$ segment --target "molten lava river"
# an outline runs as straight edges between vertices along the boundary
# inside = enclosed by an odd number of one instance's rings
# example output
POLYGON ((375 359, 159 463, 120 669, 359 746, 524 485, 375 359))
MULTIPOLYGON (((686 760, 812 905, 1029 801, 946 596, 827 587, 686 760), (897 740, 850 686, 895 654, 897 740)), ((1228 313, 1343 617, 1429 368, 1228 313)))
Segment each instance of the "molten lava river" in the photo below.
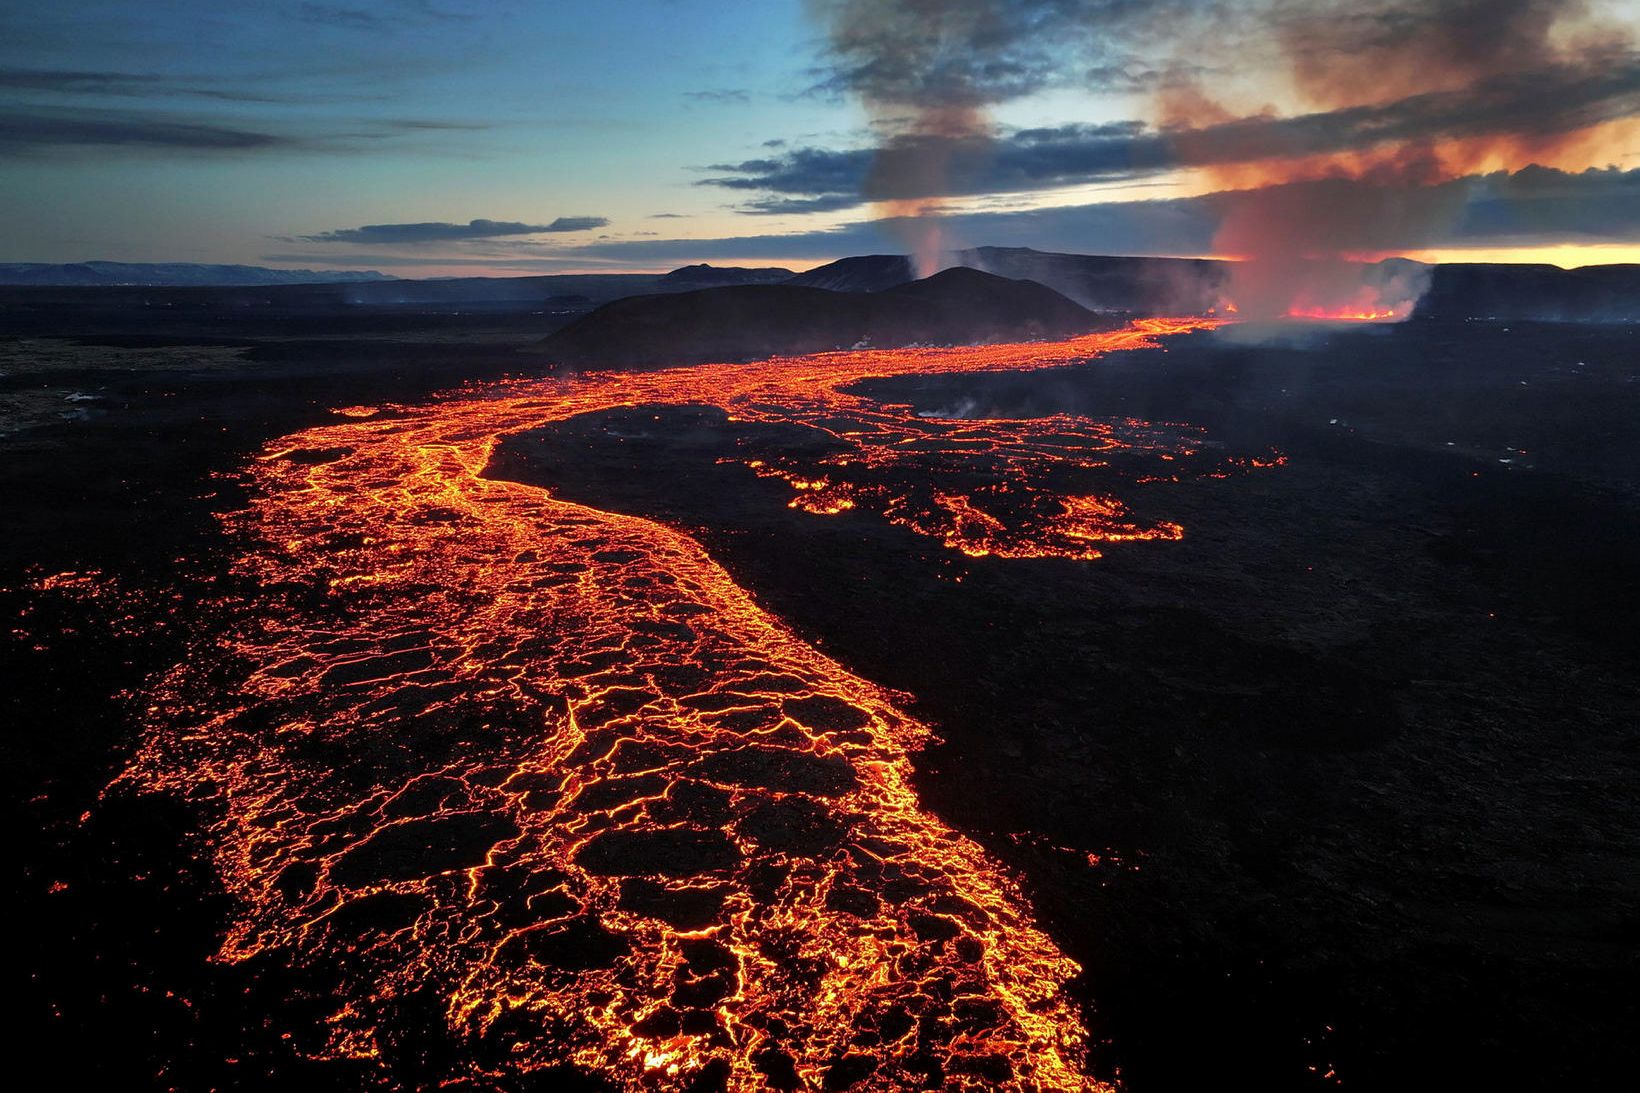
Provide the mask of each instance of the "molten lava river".
POLYGON ((918 806, 909 758, 929 735, 887 692, 811 647, 765 610, 686 533, 652 520, 608 512, 484 474, 500 438, 609 408, 654 405, 717 406, 738 422, 801 424, 828 434, 826 452, 802 463, 744 459, 755 473, 789 483, 795 509, 890 521, 971 556, 1096 558, 1102 541, 1179 538, 1178 525, 1137 521, 1117 499, 1049 491, 1042 476, 1122 458, 1152 461, 1147 482, 1268 465, 1201 453, 1195 429, 1063 416, 1026 420, 937 419, 848 393, 847 386, 874 377, 1067 366, 1207 323, 1147 321, 1060 343, 833 353, 752 363, 596 374, 470 388, 425 406, 343 409, 340 421, 273 442, 249 468, 252 505, 227 519, 243 591, 215 606, 228 627, 158 685, 125 787, 180 794, 203 805, 210 853, 236 906, 220 957, 326 970, 325 1024, 310 1034, 313 1055, 380 1062, 386 1083, 406 1012, 428 1013, 456 1063, 450 1082, 569 1067, 633 1089, 1103 1088, 1083 1071, 1085 1028, 1064 984, 1080 970, 1034 923, 1019 885, 986 851, 918 806))

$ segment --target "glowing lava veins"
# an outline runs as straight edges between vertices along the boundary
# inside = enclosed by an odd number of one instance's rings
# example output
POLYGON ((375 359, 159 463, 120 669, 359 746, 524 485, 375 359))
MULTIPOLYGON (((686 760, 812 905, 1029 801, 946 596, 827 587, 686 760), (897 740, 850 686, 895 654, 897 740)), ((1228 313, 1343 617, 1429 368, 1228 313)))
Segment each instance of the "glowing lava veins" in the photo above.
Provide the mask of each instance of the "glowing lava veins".
MULTIPOLYGON (((157 689, 145 744, 125 781, 211 803, 210 848, 238 910, 221 955, 230 961, 263 954, 331 976, 336 994, 320 1054, 392 1061, 408 1017, 433 997, 437 1035, 455 1042, 453 1080, 572 1064, 634 1089, 991 1088, 1095 1089, 1082 1070, 1084 1029, 1062 986, 1079 968, 1031 923, 1021 891, 982 849, 921 809, 909 786, 910 756, 928 730, 897 711, 893 696, 816 651, 759 607, 688 535, 652 521, 598 510, 483 474, 500 436, 609 408, 656 403, 714 405, 741 419, 806 422, 837 437, 842 465, 872 472, 844 483, 775 466, 816 512, 860 502, 968 553, 1091 555, 1095 541, 1179 532, 1131 523, 1111 499, 1075 496, 1027 506, 1017 527, 967 496, 891 488, 887 470, 935 447, 947 455, 973 443, 1010 465, 1086 459, 1119 446, 1124 428, 1065 418, 1028 422, 926 421, 838 390, 867 377, 1067 364, 1200 324, 1154 322, 1056 344, 849 353, 645 373, 593 374, 482 389, 424 407, 343 411, 349 419, 279 440, 252 467, 253 505, 229 520, 251 594, 221 606, 240 622, 157 689)), ((998 485, 1030 493, 1026 478, 1003 476, 998 485)))

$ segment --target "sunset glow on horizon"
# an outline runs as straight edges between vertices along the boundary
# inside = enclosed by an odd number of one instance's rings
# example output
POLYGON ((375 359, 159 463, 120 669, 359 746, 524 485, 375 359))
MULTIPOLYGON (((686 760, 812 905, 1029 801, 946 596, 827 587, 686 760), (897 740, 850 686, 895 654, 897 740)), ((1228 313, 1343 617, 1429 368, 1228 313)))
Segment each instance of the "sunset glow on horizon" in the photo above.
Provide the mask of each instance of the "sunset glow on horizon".
POLYGON ((1370 238, 1379 252, 1578 264, 1632 260, 1640 243, 1640 147, 1636 143, 1639 0, 1488 8, 1507 50, 1458 49, 1474 0, 1424 10, 1409 0, 1377 0, 1342 17, 1323 0, 1265 10, 1268 0, 1211 8, 1163 4, 1155 27, 1142 12, 1091 5, 939 8, 944 58, 924 54, 917 20, 901 25, 896 5, 782 0, 749 8, 697 1, 621 0, 596 11, 366 1, 356 10, 284 3, 229 12, 191 0, 137 16, 115 0, 86 0, 71 23, 48 13, 20 14, 0 54, 12 111, 0 129, 4 261, 227 262, 438 277, 665 270, 696 262, 805 268, 846 255, 912 250, 895 209, 939 209, 937 247, 1018 246, 1077 253, 1180 255, 1222 252, 1228 190, 1341 177, 1402 189, 1392 207, 1426 202, 1430 213, 1374 221, 1370 238), (943 177, 895 176, 896 148, 953 140, 943 177), (627 62, 617 80, 596 59, 618 46, 627 62), (959 132, 940 95, 969 103, 959 132), (133 36, 148 44, 140 66, 122 51, 133 36), (308 72, 315 47, 328 59, 321 76, 308 72), (1538 215, 1549 190, 1555 214, 1538 215))

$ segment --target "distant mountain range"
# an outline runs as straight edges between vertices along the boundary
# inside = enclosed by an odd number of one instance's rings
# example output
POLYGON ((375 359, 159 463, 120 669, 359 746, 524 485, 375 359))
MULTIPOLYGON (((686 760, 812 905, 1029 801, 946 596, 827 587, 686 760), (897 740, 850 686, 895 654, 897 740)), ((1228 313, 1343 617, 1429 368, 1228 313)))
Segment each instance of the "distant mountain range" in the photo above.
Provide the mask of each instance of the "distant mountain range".
MULTIPOLYGON (((1546 264, 1456 264, 1429 266, 1429 284, 1413 311, 1413 318, 1452 320, 1478 319, 1607 322, 1640 322, 1640 265, 1603 265, 1568 270, 1546 264)), ((954 262, 1009 278, 1038 281, 1095 312, 1135 314, 1203 314, 1220 306, 1229 284, 1231 263, 1212 260, 1078 255, 1036 251, 1028 248, 981 247, 952 254, 954 262)), ((788 284, 842 291, 880 292, 911 281, 915 275, 910 259, 902 254, 849 257, 796 275, 788 284)), ((1393 273, 1412 264, 1395 258, 1376 265, 1368 275, 1393 273)))
MULTIPOLYGON (((280 270, 249 266, 93 262, 62 265, 3 263, 0 267, 5 306, 40 309, 68 307, 247 309, 313 313, 340 308, 411 308, 436 312, 469 311, 526 312, 573 316, 610 302, 639 295, 689 293, 716 288, 775 285, 837 293, 880 293, 915 281, 913 263, 904 254, 847 257, 799 274, 777 267, 686 266, 664 274, 567 274, 494 278, 396 279, 377 272, 280 270)), ((954 266, 1037 283, 1091 311, 1110 315, 1203 314, 1221 305, 1229 280, 1231 264, 1212 260, 1063 254, 1022 248, 979 247, 949 255, 954 266)), ((1451 264, 1430 267, 1429 287, 1415 309, 1413 318, 1640 322, 1640 266, 1611 265, 1569 270, 1547 265, 1451 264)), ((1388 271, 1395 260, 1375 268, 1388 271)))
POLYGON ((102 261, 62 264, 32 263, 0 263, 0 284, 54 286, 59 287, 133 285, 160 286, 244 286, 393 281, 397 279, 376 271, 288 270, 254 266, 177 263, 129 263, 102 261))
POLYGON ((1617 264, 1566 269, 1550 265, 1457 263, 1434 266, 1429 286, 1412 313, 1415 319, 1480 319, 1640 323, 1640 264, 1617 264))
POLYGON ((1042 284, 1004 278, 973 269, 959 267, 877 292, 845 292, 794 284, 724 286, 686 293, 639 296, 611 302, 548 337, 542 346, 550 360, 574 367, 649 367, 707 361, 747 360, 779 354, 800 354, 854 346, 893 347, 915 344, 965 344, 1067 337, 1097 328, 1101 318, 1042 284))
POLYGON ((678 268, 663 275, 656 281, 656 287, 662 291, 689 290, 727 285, 760 284, 773 284, 791 281, 795 275, 792 270, 780 267, 718 267, 702 263, 678 268))
MULTIPOLYGON (((1037 251, 1029 248, 980 247, 951 253, 952 265, 982 270, 1008 279, 1034 281, 1049 287, 1089 309, 1097 312, 1191 314, 1205 313, 1219 304, 1229 275, 1228 263, 1210 260, 1080 255, 1037 251)), ((873 255, 845 258, 795 276, 789 283, 838 291, 881 291, 915 279, 911 261, 904 255, 873 255)))

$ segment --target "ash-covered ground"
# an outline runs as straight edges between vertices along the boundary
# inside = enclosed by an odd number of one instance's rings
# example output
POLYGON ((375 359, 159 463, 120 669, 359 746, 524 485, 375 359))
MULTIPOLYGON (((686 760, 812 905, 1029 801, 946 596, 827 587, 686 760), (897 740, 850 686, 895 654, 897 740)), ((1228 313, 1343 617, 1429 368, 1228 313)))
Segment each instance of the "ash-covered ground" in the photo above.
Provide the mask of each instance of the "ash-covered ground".
MULTIPOLYGON (((1285 465, 1255 474, 1180 481, 1151 516, 1184 525, 1182 540, 1107 544, 1098 561, 968 558, 865 511, 823 516, 788 509, 789 486, 751 473, 744 460, 813 446, 802 430, 746 426, 709 410, 639 408, 578 419, 504 444, 492 473, 689 529, 761 603, 858 674, 904 691, 945 740, 917 761, 925 803, 1023 874, 1041 926, 1087 968, 1076 988, 1097 1041, 1095 1069, 1139 1092, 1231 1083, 1269 1089, 1469 1087, 1490 1081, 1590 1089, 1625 1087, 1635 1067, 1640 923, 1640 631, 1640 327, 1418 323, 1243 339, 1220 333, 1056 372, 875 381, 862 391, 927 413, 1019 417, 1059 413, 1194 424, 1228 454, 1284 453, 1285 465)), ((134 696, 211 621, 192 608, 230 581, 214 515, 241 503, 232 474, 265 440, 330 418, 333 406, 419 398, 467 380, 531 371, 539 322, 391 322, 355 338, 306 339, 272 329, 110 330, 95 344, 61 341, 37 321, 4 346, 2 473, 8 519, 0 576, 7 612, 6 777, 20 943, 13 955, 27 1041, 63 1075, 131 1088, 359 1088, 364 1072, 302 1061, 283 1034, 323 1010, 328 986, 265 964, 212 964, 227 907, 198 858, 197 820, 182 803, 100 796, 136 742, 134 696)), ((394 1074, 407 1086, 436 1071, 437 1044, 400 1044, 394 1074)))

